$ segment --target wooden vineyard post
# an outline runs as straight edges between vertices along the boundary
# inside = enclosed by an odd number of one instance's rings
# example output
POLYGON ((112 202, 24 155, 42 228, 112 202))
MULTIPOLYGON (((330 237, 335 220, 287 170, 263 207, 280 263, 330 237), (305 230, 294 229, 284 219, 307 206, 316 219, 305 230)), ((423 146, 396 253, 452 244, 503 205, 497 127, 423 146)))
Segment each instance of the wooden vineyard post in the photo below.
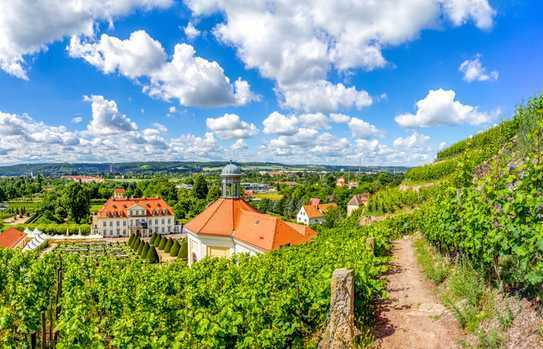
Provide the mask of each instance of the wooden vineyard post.
POLYGON ((318 346, 319 349, 335 349, 352 348, 355 339, 360 333, 355 325, 354 308, 354 274, 353 270, 343 268, 335 270, 332 276, 331 289, 331 300, 329 321, 322 338, 318 346))

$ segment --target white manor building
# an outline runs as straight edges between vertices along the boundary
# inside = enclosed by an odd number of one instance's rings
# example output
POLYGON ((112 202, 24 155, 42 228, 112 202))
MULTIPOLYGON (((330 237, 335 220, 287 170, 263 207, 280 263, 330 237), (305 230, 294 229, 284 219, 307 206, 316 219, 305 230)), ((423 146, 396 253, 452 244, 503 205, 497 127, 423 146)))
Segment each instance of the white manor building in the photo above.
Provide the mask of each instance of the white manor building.
POLYGON ((173 209, 161 198, 127 198, 124 189, 116 189, 113 195, 92 218, 92 224, 91 228, 92 234, 97 234, 106 237, 127 237, 131 235, 148 236, 154 233, 163 234, 168 234, 180 232, 179 226, 176 225, 173 209))

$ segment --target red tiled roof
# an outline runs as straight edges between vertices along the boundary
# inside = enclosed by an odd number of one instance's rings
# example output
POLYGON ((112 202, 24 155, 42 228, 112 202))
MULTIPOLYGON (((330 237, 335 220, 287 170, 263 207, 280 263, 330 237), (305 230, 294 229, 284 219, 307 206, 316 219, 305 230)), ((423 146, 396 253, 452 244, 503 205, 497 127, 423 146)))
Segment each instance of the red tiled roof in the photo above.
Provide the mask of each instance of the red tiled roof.
POLYGON ((14 248, 16 247, 25 239, 26 235, 22 232, 14 228, 10 228, 1 233, 0 236, 0 248, 14 248))
POLYGON ((136 205, 140 206, 145 209, 145 216, 160 216, 173 215, 173 209, 161 198, 142 198, 118 199, 110 198, 102 207, 96 215, 101 218, 128 217, 128 209, 136 205))
POLYGON ((124 193, 125 191, 125 189, 123 188, 117 188, 113 191, 116 193, 124 193))
POLYGON ((289 245, 295 245, 307 242, 316 236, 316 232, 306 226, 285 222, 281 219, 277 217, 260 213, 243 200, 239 199, 230 199, 220 198, 212 204, 192 220, 185 225, 186 229, 195 234, 199 234, 217 236, 232 237, 239 241, 256 247, 266 251, 276 250, 282 246, 289 245))
POLYGON ((306 213, 309 218, 318 218, 324 216, 324 215, 329 209, 338 207, 336 203, 327 203, 329 204, 308 205, 304 205, 304 209, 306 213))

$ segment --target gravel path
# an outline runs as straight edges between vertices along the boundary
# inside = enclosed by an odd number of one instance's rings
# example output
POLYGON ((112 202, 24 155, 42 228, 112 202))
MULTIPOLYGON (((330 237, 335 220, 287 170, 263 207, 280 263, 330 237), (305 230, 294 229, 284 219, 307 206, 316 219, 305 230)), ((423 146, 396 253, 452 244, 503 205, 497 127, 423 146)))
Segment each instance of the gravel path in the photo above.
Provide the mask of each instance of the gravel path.
POLYGON ((385 349, 399 348, 420 349, 429 349, 460 348, 459 342, 463 337, 463 333, 455 319, 437 299, 433 292, 433 286, 425 277, 417 263, 414 249, 411 238, 394 241, 392 269, 386 277, 388 281, 388 291, 390 295, 390 299, 382 304, 375 332, 377 347, 385 349))

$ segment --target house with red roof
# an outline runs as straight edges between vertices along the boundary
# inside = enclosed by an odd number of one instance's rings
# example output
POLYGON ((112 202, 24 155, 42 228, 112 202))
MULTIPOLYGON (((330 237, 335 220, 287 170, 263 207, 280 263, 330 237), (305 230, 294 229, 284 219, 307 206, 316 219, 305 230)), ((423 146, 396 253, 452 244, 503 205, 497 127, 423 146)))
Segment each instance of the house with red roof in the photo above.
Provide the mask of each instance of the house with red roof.
POLYGON ((161 198, 127 198, 125 190, 120 188, 114 190, 113 197, 108 200, 92 218, 91 234, 97 234, 107 237, 126 237, 131 235, 144 236, 149 236, 154 233, 163 234, 171 234, 179 231, 178 227, 175 220, 173 209, 161 198))
POLYGON ((321 204, 320 199, 316 198, 311 198, 308 205, 303 205, 298 212, 297 217, 297 222, 306 225, 321 224, 324 222, 324 218, 327 211, 333 208, 337 208, 337 204, 333 203, 321 204))
POLYGON ((221 172, 222 182, 222 196, 184 226, 184 230, 187 234, 189 259, 189 265, 206 257, 228 257, 237 253, 246 253, 253 255, 269 252, 285 246, 307 243, 316 236, 316 232, 307 226, 284 221, 278 217, 258 212, 240 197, 240 182, 241 172, 238 166, 229 163, 221 172))
POLYGON ((14 228, 9 228, 0 234, 0 248, 20 248, 24 247, 26 240, 26 234, 14 228))
POLYGON ((369 201, 370 197, 370 193, 361 193, 363 194, 358 194, 354 195, 348 203, 347 206, 347 216, 351 216, 353 212, 360 208, 361 207, 366 205, 369 201))

